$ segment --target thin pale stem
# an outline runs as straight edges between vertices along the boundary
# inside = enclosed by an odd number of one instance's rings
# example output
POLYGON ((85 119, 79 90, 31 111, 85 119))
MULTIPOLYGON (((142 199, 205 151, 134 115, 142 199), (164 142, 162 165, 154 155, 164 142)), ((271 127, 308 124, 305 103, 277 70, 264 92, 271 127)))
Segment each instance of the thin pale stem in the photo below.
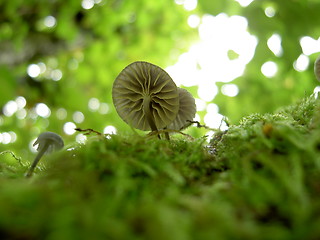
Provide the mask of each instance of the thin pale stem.
POLYGON ((44 147, 40 149, 40 150, 36 156, 33 162, 26 175, 24 175, 28 178, 31 177, 36 166, 40 160, 41 158, 47 150, 50 144, 47 142, 46 142, 44 147))

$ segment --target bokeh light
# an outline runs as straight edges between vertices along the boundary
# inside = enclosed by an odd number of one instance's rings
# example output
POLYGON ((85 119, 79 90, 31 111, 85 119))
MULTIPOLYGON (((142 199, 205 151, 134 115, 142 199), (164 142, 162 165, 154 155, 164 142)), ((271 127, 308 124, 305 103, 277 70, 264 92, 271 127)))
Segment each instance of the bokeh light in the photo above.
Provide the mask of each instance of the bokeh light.
POLYGON ((46 64, 42 62, 40 62, 36 65, 40 68, 40 74, 42 74, 46 72, 47 68, 46 64))
POLYGON ((68 135, 72 135, 77 131, 75 130, 76 126, 75 123, 71 122, 66 122, 63 126, 63 128, 64 132, 68 135))
POLYGON ((191 11, 196 9, 198 2, 197 0, 175 0, 175 3, 179 5, 183 5, 184 9, 188 11, 191 11))
POLYGON ((51 114, 51 111, 47 105, 43 103, 38 103, 35 108, 35 111, 37 115, 44 118, 48 118, 51 114))
POLYGON ((301 72, 307 70, 310 62, 309 57, 303 54, 301 54, 298 58, 293 64, 294 69, 297 71, 301 72))
POLYGON ((61 80, 61 79, 63 75, 61 70, 57 69, 53 70, 52 69, 50 76, 52 80, 57 81, 61 80))
POLYGON ((19 119, 25 119, 27 115, 27 110, 25 109, 21 109, 16 112, 16 117, 19 119))
POLYGON ((9 133, 5 132, 4 132, 2 133, 1 134, 1 140, 3 141, 0 141, 4 144, 9 144, 11 141, 11 135, 9 133))
POLYGON ((270 18, 274 17, 276 13, 276 10, 271 6, 269 6, 265 8, 265 15, 270 18))
POLYGON ((83 144, 86 142, 87 138, 87 136, 83 134, 79 133, 81 134, 77 134, 76 137, 76 142, 83 144))
POLYGON ((200 98, 202 100, 206 102, 211 102, 217 94, 218 92, 218 87, 213 83, 215 82, 208 82, 204 84, 199 84, 198 91, 198 95, 200 98))
POLYGON ((12 116, 18 109, 18 104, 14 101, 11 100, 9 101, 4 105, 3 110, 3 114, 8 117, 12 116))
POLYGON ((105 127, 103 131, 104 134, 116 134, 117 132, 116 128, 114 127, 115 126, 109 125, 105 127))
POLYGON ((206 102, 204 100, 197 98, 195 98, 195 102, 197 111, 204 111, 206 108, 206 102))
POLYGON ((108 114, 110 109, 110 108, 108 103, 101 103, 99 109, 99 113, 105 115, 103 114, 108 114))
POLYGON ((278 70, 278 67, 276 63, 272 61, 267 61, 269 62, 265 62, 261 67, 261 71, 266 77, 271 78, 275 76, 278 70))
POLYGON ((27 102, 25 98, 22 96, 18 96, 15 100, 15 101, 17 104, 17 106, 19 110, 24 108, 25 107, 27 102))
POLYGON ((283 51, 281 43, 282 39, 281 41, 281 37, 280 35, 275 33, 276 34, 274 34, 268 39, 267 44, 269 48, 275 55, 275 56, 280 57, 283 53, 283 51))
POLYGON ((224 84, 221 88, 221 92, 225 95, 230 97, 234 97, 238 95, 239 91, 239 89, 237 85, 235 84, 224 84))
POLYGON ((15 132, 11 131, 8 132, 11 138, 10 143, 14 143, 17 139, 17 134, 15 132))
POLYGON ((81 6, 85 9, 88 10, 92 8, 93 8, 94 4, 95 4, 94 0, 82 0, 81 6))
POLYGON ((40 67, 36 64, 30 64, 27 69, 27 72, 30 77, 35 78, 39 76, 41 72, 41 71, 40 67))
POLYGON ((83 113, 79 111, 77 111, 73 113, 73 121, 77 123, 82 123, 84 121, 85 117, 83 113))
POLYGON ((199 16, 195 14, 193 14, 189 16, 188 19, 188 24, 191 28, 195 28, 199 26, 201 20, 199 16))
POLYGON ((94 112, 95 111, 99 110, 100 106, 100 101, 96 98, 91 98, 90 100, 89 98, 88 106, 89 110, 94 112))
POLYGON ((250 5, 254 0, 234 0, 237 2, 243 7, 246 7, 250 5))
POLYGON ((304 54, 308 56, 314 53, 319 52, 320 52, 320 38, 317 39, 319 40, 315 40, 314 38, 307 36, 305 36, 300 39, 300 43, 303 53, 304 54))
POLYGON ((52 16, 48 16, 44 18, 44 25, 49 28, 51 28, 55 26, 56 24, 56 18, 52 16))
POLYGON ((67 115, 67 110, 64 108, 59 108, 58 110, 57 108, 56 115, 59 120, 63 120, 66 119, 67 115))
POLYGON ((196 9, 197 5, 197 0, 184 0, 183 3, 184 8, 188 11, 192 11, 192 10, 196 9))

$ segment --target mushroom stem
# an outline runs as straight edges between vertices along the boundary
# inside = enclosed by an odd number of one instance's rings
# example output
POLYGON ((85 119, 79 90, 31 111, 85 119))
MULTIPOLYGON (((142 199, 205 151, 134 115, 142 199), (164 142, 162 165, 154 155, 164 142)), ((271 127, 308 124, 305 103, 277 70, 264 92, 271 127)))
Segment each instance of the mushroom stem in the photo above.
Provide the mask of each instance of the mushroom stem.
MULTIPOLYGON (((168 132, 163 133, 165 134, 165 136, 166 140, 170 140, 170 137, 168 132)), ((168 127, 164 128, 166 131, 167 128, 168 127)))
POLYGON ((154 119, 151 112, 151 100, 150 96, 146 96, 143 101, 143 109, 147 120, 150 127, 152 131, 157 131, 157 128, 155 124, 154 119))
POLYGON ((25 176, 28 178, 31 177, 36 166, 40 160, 41 158, 47 150, 50 144, 49 142, 46 142, 43 148, 41 148, 41 149, 36 156, 30 168, 25 176))
MULTIPOLYGON (((146 95, 143 101, 143 110, 146 117, 148 123, 152 131, 158 131, 158 130, 154 121, 154 119, 151 112, 151 107, 152 109, 151 102, 151 97, 146 95)), ((158 137, 160 140, 160 136, 158 133, 158 137)))

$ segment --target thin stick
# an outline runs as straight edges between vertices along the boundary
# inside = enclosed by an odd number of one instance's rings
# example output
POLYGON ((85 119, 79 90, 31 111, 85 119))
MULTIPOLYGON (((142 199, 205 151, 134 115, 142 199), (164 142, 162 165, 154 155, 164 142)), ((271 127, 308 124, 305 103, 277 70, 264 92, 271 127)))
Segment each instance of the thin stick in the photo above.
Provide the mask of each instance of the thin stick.
POLYGON ((31 166, 25 176, 27 177, 25 178, 27 178, 31 177, 36 166, 40 160, 41 158, 47 150, 49 146, 49 145, 47 142, 43 148, 41 148, 41 149, 36 156, 31 166))
POLYGON ((218 129, 214 129, 209 127, 205 125, 200 124, 200 122, 196 121, 186 120, 192 124, 197 124, 197 126, 195 127, 200 128, 204 128, 209 130, 213 130, 214 131, 218 129))
POLYGON ((87 129, 75 128, 75 130, 81 132, 86 132, 82 134, 87 135, 88 135, 92 133, 94 133, 100 136, 104 136, 107 134, 103 134, 93 129, 89 128, 87 129))

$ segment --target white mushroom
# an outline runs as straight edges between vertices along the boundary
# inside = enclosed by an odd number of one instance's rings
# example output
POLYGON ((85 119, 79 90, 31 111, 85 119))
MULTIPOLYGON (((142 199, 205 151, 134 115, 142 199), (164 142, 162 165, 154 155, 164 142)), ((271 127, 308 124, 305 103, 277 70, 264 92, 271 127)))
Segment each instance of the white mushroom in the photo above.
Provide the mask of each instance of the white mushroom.
POLYGON ((31 177, 35 168, 37 164, 45 153, 51 153, 51 152, 59 150, 64 147, 64 143, 62 138, 57 134, 52 132, 44 132, 39 135, 33 146, 38 145, 37 149, 38 153, 33 162, 30 168, 26 174, 26 177, 31 177))
POLYGON ((177 115, 175 119, 167 128, 169 129, 178 130, 182 130, 191 125, 191 121, 194 119, 196 111, 196 107, 195 100, 191 94, 187 90, 180 88, 178 88, 179 96, 179 110, 177 115))
POLYGON ((121 71, 115 80, 113 85, 112 94, 113 102, 119 116, 128 124, 135 128, 142 130, 150 130, 155 131, 166 127, 173 122, 176 117, 179 110, 179 96, 177 88, 175 84, 167 72, 157 66, 147 62, 138 61, 131 64, 121 71))

